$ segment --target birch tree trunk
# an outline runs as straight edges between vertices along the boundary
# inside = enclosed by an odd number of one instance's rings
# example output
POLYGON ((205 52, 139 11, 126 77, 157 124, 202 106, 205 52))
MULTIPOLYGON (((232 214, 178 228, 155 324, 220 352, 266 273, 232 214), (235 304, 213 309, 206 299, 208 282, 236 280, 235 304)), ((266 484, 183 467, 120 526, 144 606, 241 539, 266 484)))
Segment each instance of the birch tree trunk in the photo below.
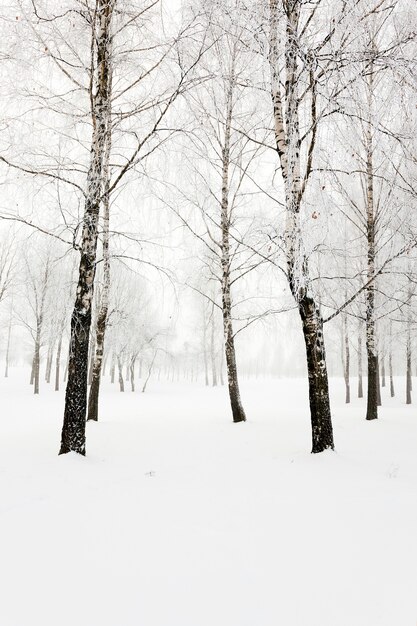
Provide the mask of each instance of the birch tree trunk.
POLYGON ((64 420, 62 432, 60 454, 73 451, 85 456, 85 432, 87 401, 87 377, 89 344, 96 263, 97 231, 100 205, 103 186, 103 165, 106 141, 106 122, 110 96, 109 88, 111 73, 110 47, 111 43, 111 21, 115 0, 97 0, 96 7, 96 73, 92 93, 92 106, 93 130, 85 204, 81 246, 81 256, 75 302, 71 320, 71 329, 68 374, 65 402, 64 420))
MULTIPOLYGON (((224 343, 229 395, 234 423, 246 421, 246 417, 241 400, 238 378, 233 328, 232 317, 232 304, 230 270, 231 263, 230 252, 230 235, 231 213, 229 206, 229 178, 230 156, 230 146, 233 105, 234 72, 232 71, 229 81, 226 103, 226 118, 224 144, 222 150, 222 188, 221 211, 221 230, 222 234, 221 245, 221 267, 222 277, 221 281, 222 297, 222 311, 223 321, 224 343)), ((212 316, 212 329, 214 326, 214 306, 212 316)))
MULTIPOLYGON (((110 204, 109 190, 110 186, 110 164, 111 142, 111 101, 109 97, 107 104, 106 119, 106 142, 103 169, 104 184, 103 205, 103 229, 102 242, 103 264, 103 287, 101 297, 99 310, 97 316, 95 335, 95 351, 93 363, 91 370, 91 383, 88 402, 88 409, 87 420, 98 421, 99 396, 103 362, 105 336, 107 323, 109 303, 110 283, 111 278, 110 271, 109 240, 110 204)), ((111 93, 111 75, 109 79, 111 93)))
MULTIPOLYGON (((310 411, 312 431, 312 452, 317 453, 334 448, 325 350, 323 334, 323 320, 310 286, 307 260, 302 250, 302 241, 300 229, 300 209, 303 195, 308 179, 314 147, 314 138, 309 150, 311 154, 304 177, 301 183, 300 134, 299 130, 298 57, 300 51, 298 36, 300 9, 299 0, 285 4, 285 87, 284 97, 281 92, 279 43, 278 38, 279 19, 278 0, 270 0, 270 49, 269 58, 271 73, 271 85, 276 145, 285 187, 286 218, 285 231, 285 244, 289 287, 298 307, 305 342, 309 388, 310 411)), ((310 85, 312 101, 312 116, 315 117, 315 79, 311 69, 310 76, 310 85)), ((314 129, 317 121, 312 119, 314 129)))
MULTIPOLYGON (((375 240, 374 182, 373 159, 373 141, 371 124, 368 120, 365 129, 366 161, 366 224, 367 246, 367 280, 371 282, 366 290, 366 340, 368 377, 367 382, 367 407, 366 420, 378 419, 378 393, 379 383, 378 360, 376 341, 375 314, 375 284, 372 280, 375 274, 376 249, 375 240)), ((371 60, 368 78, 368 114, 370 120, 372 113, 373 75, 373 64, 371 60)))
POLYGON ((327 372, 325 350, 323 338, 323 323, 319 311, 316 307, 313 299, 303 297, 299 305, 303 326, 303 332, 306 346, 310 407, 312 430, 312 453, 318 453, 334 447, 327 372))

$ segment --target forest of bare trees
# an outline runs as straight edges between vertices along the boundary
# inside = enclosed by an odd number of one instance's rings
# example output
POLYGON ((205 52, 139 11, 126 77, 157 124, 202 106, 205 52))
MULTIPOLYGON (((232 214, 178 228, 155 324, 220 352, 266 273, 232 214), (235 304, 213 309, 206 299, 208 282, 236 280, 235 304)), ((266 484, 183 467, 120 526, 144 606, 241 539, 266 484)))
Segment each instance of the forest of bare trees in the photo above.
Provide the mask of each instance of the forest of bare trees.
POLYGON ((417 0, 0 0, 0 626, 405 626, 417 623, 417 409, 415 399, 417 358, 417 0))
POLYGON ((100 380, 107 375, 121 387, 145 391, 150 377, 227 385, 234 423, 248 420, 239 389, 239 376, 307 375, 308 379, 313 453, 334 447, 328 375, 344 375, 347 404, 354 392, 349 377, 358 376, 358 397, 365 395, 364 418, 376 420, 388 371, 391 397, 394 393, 394 376, 406 374, 406 402, 410 404, 414 359, 416 125, 415 104, 415 8, 403 0, 370 1, 228 0, 165 5, 139 0, 67 0, 58 6, 47 0, 17 0, 2 8, 0 170, 2 184, 0 273, 1 343, 7 377, 11 363, 25 362, 36 395, 45 383, 66 389, 61 451, 85 454, 85 420, 99 421, 100 380), (296 336, 291 365, 279 365, 287 332, 296 336))

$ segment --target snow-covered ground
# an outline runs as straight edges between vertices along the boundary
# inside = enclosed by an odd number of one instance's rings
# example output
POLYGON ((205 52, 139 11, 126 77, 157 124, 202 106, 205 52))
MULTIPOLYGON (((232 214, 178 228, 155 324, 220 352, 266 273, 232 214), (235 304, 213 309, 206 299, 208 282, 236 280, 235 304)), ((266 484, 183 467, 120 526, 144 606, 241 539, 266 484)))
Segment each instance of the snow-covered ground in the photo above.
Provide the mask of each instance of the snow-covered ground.
POLYGON ((40 397, 33 397, 26 379, 29 373, 13 371, 10 379, 0 381, 0 626, 415 626, 417 622, 417 407, 403 405, 403 381, 396 381, 401 398, 389 399, 385 389, 380 421, 368 423, 364 420, 364 403, 355 399, 349 408, 344 407, 343 382, 332 380, 336 451, 312 457, 305 380, 243 381, 242 394, 249 422, 232 425, 224 389, 150 382, 147 394, 120 393, 106 382, 103 390, 101 423, 87 426, 87 457, 57 456, 64 397, 43 386, 40 397))

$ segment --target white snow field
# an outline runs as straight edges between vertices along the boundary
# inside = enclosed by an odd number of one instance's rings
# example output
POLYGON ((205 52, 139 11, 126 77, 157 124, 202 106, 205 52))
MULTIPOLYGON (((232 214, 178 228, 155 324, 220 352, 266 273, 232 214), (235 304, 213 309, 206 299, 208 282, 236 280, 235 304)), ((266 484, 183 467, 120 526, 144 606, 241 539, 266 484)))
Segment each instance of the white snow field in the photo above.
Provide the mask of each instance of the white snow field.
POLYGON ((38 398, 27 383, 28 372, 14 371, 8 380, 1 380, 0 459, 0 626, 417 626, 417 406, 404 406, 403 380, 396 380, 399 396, 391 401, 385 388, 380 421, 368 423, 364 420, 364 401, 354 400, 349 409, 344 406, 343 382, 332 379, 333 413, 337 451, 311 456, 306 382, 302 380, 242 381, 242 394, 249 422, 232 425, 225 388, 151 382, 146 394, 121 392, 106 382, 103 389, 101 422, 87 426, 87 457, 57 456, 63 408, 63 393, 58 394, 44 385, 38 398))

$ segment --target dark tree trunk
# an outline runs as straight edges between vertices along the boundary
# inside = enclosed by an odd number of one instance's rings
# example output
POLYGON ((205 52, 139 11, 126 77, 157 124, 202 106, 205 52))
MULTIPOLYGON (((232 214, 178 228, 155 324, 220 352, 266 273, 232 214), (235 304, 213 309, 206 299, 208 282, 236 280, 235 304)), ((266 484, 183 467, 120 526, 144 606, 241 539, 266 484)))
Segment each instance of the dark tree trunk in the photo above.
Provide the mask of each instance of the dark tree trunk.
POLYGON ((233 333, 228 330, 228 322, 225 318, 225 333, 227 333, 225 340, 225 353, 228 381, 228 389, 234 424, 235 423, 246 421, 246 417, 241 400, 238 379, 234 341, 233 333))
MULTIPOLYGON (((367 409, 366 420, 378 419, 379 376, 378 359, 376 345, 375 316, 375 287, 372 282, 366 291, 366 338, 367 360, 368 375, 367 386, 367 409)), ((375 260, 374 235, 374 225, 372 220, 368 217, 368 276, 371 280, 374 274, 375 260)))
POLYGON ((71 329, 68 374, 68 380, 66 389, 64 419, 61 440, 60 455, 73 451, 85 456, 85 433, 87 402, 87 384, 89 345, 95 277, 99 211, 103 185, 103 165, 106 141, 107 117, 110 98, 109 88, 111 71, 110 58, 110 26, 113 7, 113 3, 106 0, 97 0, 95 44, 97 48, 96 73, 93 88, 93 113, 94 121, 87 186, 81 245, 81 254, 75 304, 71 319, 71 329))
POLYGON ((334 449, 333 431, 331 417, 327 369, 323 333, 323 323, 319 312, 312 298, 306 296, 299 301, 299 310, 301 318, 306 349, 309 389, 310 408, 312 431, 312 453, 319 453, 327 449, 334 449))
POLYGON ((371 352, 368 352, 368 386, 367 409, 366 419, 369 420, 378 419, 378 414, 378 362, 377 355, 371 352))
MULTIPOLYGON (((64 421, 61 442, 60 455, 73 451, 85 456, 85 424, 87 397, 87 378, 91 313, 82 311, 81 302, 77 302, 77 307, 73 313, 71 321, 71 334, 68 371, 68 378, 66 390, 64 421)), ((83 274, 81 283, 85 282, 85 270, 79 272, 83 274)))
POLYGON ((229 395, 233 418, 234 423, 246 421, 246 415, 241 401, 237 370, 235 348, 232 321, 232 307, 230 289, 229 262, 228 259, 228 243, 227 245, 227 252, 223 256, 222 262, 223 270, 222 293, 222 304, 223 322, 225 342, 224 341, 229 395))

